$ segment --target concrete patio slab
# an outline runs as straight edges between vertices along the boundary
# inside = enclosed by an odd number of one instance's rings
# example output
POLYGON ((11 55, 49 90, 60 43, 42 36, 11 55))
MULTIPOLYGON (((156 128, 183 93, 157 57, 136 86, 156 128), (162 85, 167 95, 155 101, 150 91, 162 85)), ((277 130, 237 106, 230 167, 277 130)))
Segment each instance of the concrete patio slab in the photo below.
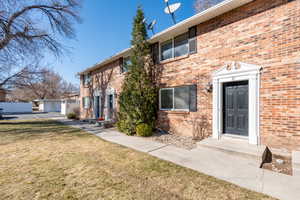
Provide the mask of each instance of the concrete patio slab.
POLYGON ((299 177, 300 180, 300 152, 300 151, 294 151, 292 152, 292 156, 293 172, 294 176, 295 176, 299 177))
POLYGON ((278 173, 275 173, 271 171, 265 170, 264 171, 264 175, 262 181, 264 185, 263 184, 263 189, 262 193, 268 194, 269 195, 280 199, 293 200, 299 200, 300 198, 300 178, 295 176, 290 176, 278 173))
POLYGON ((220 140, 209 138, 203 140, 197 143, 198 147, 203 147, 210 148, 214 150, 218 150, 228 154, 233 155, 239 156, 244 158, 246 157, 252 159, 253 159, 258 163, 255 165, 259 166, 261 164, 262 160, 262 156, 266 148, 266 146, 262 145, 253 145, 249 144, 247 140, 239 139, 241 138, 222 137, 222 139, 220 140))
POLYGON ((234 156, 229 156, 225 153, 205 148, 198 148, 194 150, 190 151, 181 149, 173 146, 168 146, 152 152, 150 154, 161 159, 165 160, 170 161, 177 164, 206 174, 241 186, 258 192, 262 192, 262 184, 261 179, 263 174, 263 170, 259 169, 256 165, 256 163, 251 160, 243 159, 238 158, 234 156), (233 163, 238 163, 239 167, 237 168, 232 167, 233 163))
POLYGON ((122 135, 118 135, 118 132, 114 131, 109 131, 109 132, 97 135, 100 137, 105 140, 115 143, 143 152, 150 152, 163 147, 167 145, 160 143, 151 141, 136 137, 130 137, 123 134, 122 135))

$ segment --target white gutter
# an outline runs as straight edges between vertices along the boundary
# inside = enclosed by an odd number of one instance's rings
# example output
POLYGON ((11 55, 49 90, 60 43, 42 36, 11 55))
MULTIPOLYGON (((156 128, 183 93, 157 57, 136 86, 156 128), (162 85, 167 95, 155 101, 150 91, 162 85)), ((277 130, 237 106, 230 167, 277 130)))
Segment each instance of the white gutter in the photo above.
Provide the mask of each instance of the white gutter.
MULTIPOLYGON (((154 36, 148 40, 151 43, 153 43, 169 39, 177 35, 187 31, 191 27, 197 25, 214 18, 232 10, 255 0, 225 0, 218 4, 183 21, 162 31, 154 36)), ((128 48, 124 50, 105 60, 79 73, 79 75, 82 74, 90 72, 118 59, 128 54, 131 48, 128 48)))

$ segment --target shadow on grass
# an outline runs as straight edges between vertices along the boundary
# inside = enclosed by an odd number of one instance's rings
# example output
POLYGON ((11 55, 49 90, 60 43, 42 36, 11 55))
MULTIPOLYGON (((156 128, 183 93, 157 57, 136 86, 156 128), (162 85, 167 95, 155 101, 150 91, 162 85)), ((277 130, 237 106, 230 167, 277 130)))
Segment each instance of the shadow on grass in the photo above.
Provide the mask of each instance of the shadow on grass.
POLYGON ((1 119, 0 120, 1 123, 1 120, 10 120, 17 119, 17 117, 4 117, 1 119))
POLYGON ((22 140, 27 140, 44 139, 62 141, 72 140, 78 138, 78 137, 83 138, 87 138, 91 136, 90 134, 84 132, 79 129, 69 127, 59 122, 50 120, 38 120, 34 121, 22 121, 0 122, 0 135, 1 139, 0 141, 0 145, 8 144, 22 140))

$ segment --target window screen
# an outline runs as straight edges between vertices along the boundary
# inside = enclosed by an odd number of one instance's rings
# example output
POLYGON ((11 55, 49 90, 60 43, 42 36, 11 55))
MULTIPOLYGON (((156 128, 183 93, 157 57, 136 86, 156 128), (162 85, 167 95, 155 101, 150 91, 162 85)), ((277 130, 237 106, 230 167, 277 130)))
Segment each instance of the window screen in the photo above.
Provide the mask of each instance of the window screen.
POLYGON ((161 60, 164 60, 169 59, 173 57, 173 44, 172 40, 168 40, 170 41, 167 41, 161 44, 161 60))
POLYGON ((161 109, 173 109, 173 89, 171 88, 167 89, 163 89, 162 88, 160 97, 161 99, 161 109))
POLYGON ((174 51, 175 57, 184 56, 182 55, 187 55, 189 50, 188 35, 188 33, 187 33, 180 35, 175 38, 174 41, 174 51))
POLYGON ((188 110, 189 108, 189 87, 187 86, 183 86, 185 87, 180 87, 174 88, 174 109, 183 109, 188 110))

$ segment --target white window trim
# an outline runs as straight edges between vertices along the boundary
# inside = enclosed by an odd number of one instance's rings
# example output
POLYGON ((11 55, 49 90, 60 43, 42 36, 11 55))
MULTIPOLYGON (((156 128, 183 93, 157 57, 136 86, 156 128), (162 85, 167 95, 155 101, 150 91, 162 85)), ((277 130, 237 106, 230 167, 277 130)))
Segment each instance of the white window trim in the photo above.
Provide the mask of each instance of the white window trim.
POLYGON ((260 74, 261 66, 254 65, 238 62, 234 62, 231 64, 229 64, 218 70, 213 74, 213 138, 217 139, 221 139, 223 135, 223 103, 222 99, 223 95, 222 88, 224 83, 228 82, 239 81, 247 80, 249 85, 249 95, 248 132, 248 140, 250 144, 260 145, 260 127, 259 122, 260 118, 259 113, 259 98, 260 78, 260 74))
POLYGON ((191 110, 189 109, 176 109, 174 108, 175 106, 175 87, 171 88, 161 88, 159 91, 159 109, 162 111, 177 111, 188 112, 191 110), (165 109, 161 107, 161 91, 163 90, 172 90, 173 94, 173 103, 172 101, 173 106, 172 106, 173 108, 171 109, 165 109))

